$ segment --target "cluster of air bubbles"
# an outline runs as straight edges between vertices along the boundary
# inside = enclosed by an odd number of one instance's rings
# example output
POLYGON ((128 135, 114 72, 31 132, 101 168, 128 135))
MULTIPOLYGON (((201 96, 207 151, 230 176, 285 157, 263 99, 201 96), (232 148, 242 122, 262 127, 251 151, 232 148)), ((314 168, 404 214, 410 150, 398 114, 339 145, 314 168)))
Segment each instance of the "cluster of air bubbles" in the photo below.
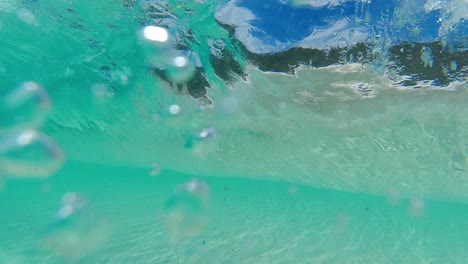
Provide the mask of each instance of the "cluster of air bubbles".
POLYGON ((210 189, 207 183, 196 179, 194 179, 177 186, 173 194, 165 203, 165 225, 170 242, 177 242, 183 240, 190 239, 201 234, 208 221, 208 213, 210 198, 210 189))
POLYGON ((59 208, 55 214, 54 220, 47 226, 43 232, 43 246, 54 253, 67 259, 74 261, 83 257, 98 249, 98 248, 106 243, 109 236, 109 224, 100 216, 98 212, 91 210, 88 199, 81 194, 76 192, 70 192, 63 195, 59 208))
MULTIPOLYGON (((424 216, 426 207, 424 200, 418 197, 410 197, 408 201, 407 207, 407 211, 410 216, 415 217, 420 217, 424 216)), ((398 190, 394 189, 390 189, 387 194, 387 201, 390 205, 395 206, 396 206, 400 205, 403 199, 402 195, 401 194, 398 190)))
POLYGON ((31 81, 22 83, 19 87, 0 95, 0 139, 0 174, 4 177, 48 177, 57 171, 61 166, 64 160, 64 156, 60 148, 53 139, 36 130, 45 120, 51 109, 51 103, 47 91, 38 84, 31 81))
POLYGON ((196 68, 196 64, 193 58, 188 51, 177 50, 174 45, 173 40, 167 29, 163 27, 149 25, 140 30, 139 34, 140 44, 146 57, 148 64, 164 72, 165 77, 176 84, 180 84, 188 82, 194 76, 196 68))
POLYGON ((61 166, 64 160, 64 156, 60 148, 53 139, 35 130, 22 130, 20 131, 10 133, 0 138, 0 174, 10 177, 48 177, 57 171, 61 166))

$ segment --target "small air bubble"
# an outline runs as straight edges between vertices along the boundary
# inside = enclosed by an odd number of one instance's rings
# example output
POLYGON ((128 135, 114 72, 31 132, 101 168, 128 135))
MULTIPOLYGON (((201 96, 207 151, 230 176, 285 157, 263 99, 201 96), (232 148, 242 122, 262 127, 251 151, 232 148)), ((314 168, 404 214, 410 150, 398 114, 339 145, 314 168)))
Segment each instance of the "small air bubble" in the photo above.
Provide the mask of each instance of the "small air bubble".
POLYGON ((206 225, 208 220, 207 211, 209 206, 210 192, 209 186, 205 182, 195 179, 179 185, 176 189, 174 193, 165 203, 165 222, 168 235, 171 242, 177 242, 181 240, 193 238, 201 233, 206 225))
POLYGON ((153 121, 158 122, 161 118, 161 116, 159 114, 155 113, 153 113, 152 116, 153 121))
POLYGON ((198 138, 202 139, 214 137, 216 136, 216 130, 212 128, 206 128, 208 129, 204 129, 198 134, 198 138))
POLYGON ((357 61, 362 61, 364 58, 364 53, 361 51, 357 52, 357 53, 356 57, 357 61))
POLYGON ((217 134, 216 130, 213 128, 206 128, 193 135, 188 138, 185 144, 185 148, 190 150, 194 153, 201 156, 204 156, 211 152, 215 150, 217 141, 216 143, 217 134))
POLYGON ((120 76, 120 80, 122 85, 127 85, 128 83, 128 76, 123 74, 121 75, 120 76))
POLYGON ((172 59, 171 63, 169 63, 166 70, 167 76, 173 82, 178 84, 185 83, 191 80, 195 74, 195 66, 193 62, 192 62, 190 58, 184 55, 177 55, 172 59))
POLYGON ((63 220, 68 218, 72 216, 74 214, 79 212, 87 206, 87 200, 79 194, 75 192, 71 192, 64 194, 62 198, 62 204, 59 210, 56 215, 59 220, 63 220))
POLYGON ((0 174, 12 177, 47 177, 53 174, 62 166, 64 158, 62 151, 53 139, 34 130, 25 130, 12 133, 0 139, 0 174))
POLYGON ((451 62, 450 65, 450 69, 453 71, 457 71, 458 69, 458 65, 457 60, 456 62, 455 60, 451 62))
POLYGON ((338 41, 338 45, 337 45, 339 49, 346 49, 348 46, 348 41, 345 39, 344 38, 340 38, 338 41))
POLYGON ((149 174, 154 177, 159 175, 161 171, 161 167, 159 163, 153 163, 151 166, 151 170, 149 174))
POLYGON ((417 197, 412 197, 409 202, 409 207, 408 209, 411 216, 416 217, 420 217, 424 215, 425 211, 425 204, 423 200, 417 197))
POLYGON ((180 113, 181 109, 178 105, 174 104, 170 106, 169 109, 170 114, 174 115, 178 115, 180 113))
POLYGON ((46 193, 50 192, 51 188, 51 185, 46 183, 42 185, 41 188, 41 192, 46 193))
POLYGON ((341 236, 345 234, 347 232, 350 220, 348 215, 341 213, 340 213, 338 214, 337 214, 333 228, 336 236, 341 236))
POLYGON ((63 195, 59 208, 55 215, 54 219, 44 231, 44 236, 42 245, 47 249, 73 262, 89 254, 105 244, 109 236, 110 228, 109 223, 102 218, 98 212, 91 210, 88 200, 82 194, 74 192, 70 192, 63 195))
POLYGON ((323 48, 323 50, 326 56, 329 56, 329 52, 330 53, 332 49, 331 46, 327 45, 323 48))
POLYGON ((92 86, 92 92, 95 97, 107 97, 108 91, 109 93, 107 86, 101 83, 97 83, 92 86))
POLYGON ((289 195, 293 196, 296 195, 297 191, 297 187, 293 185, 291 185, 290 187, 289 185, 288 191, 289 195))
POLYGON ((387 199, 388 203, 395 206, 399 204, 400 202, 400 195, 399 191, 395 189, 392 189, 388 191, 387 195, 387 199))
POLYGON ((278 105, 278 109, 281 110, 285 110, 286 108, 286 103, 282 102, 281 101, 278 105))

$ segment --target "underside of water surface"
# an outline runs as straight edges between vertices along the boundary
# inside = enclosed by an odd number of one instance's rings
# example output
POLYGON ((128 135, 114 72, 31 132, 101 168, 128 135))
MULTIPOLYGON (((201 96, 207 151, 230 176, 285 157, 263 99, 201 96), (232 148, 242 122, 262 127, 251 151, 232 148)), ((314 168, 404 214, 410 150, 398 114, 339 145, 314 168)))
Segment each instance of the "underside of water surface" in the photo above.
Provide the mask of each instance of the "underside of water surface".
POLYGON ((468 258, 468 206, 468 2, 464 0, 439 1, 289 0, 214 1, 132 0, 87 1, 3 0, 0 4, 0 263, 403 263, 461 263, 468 258))

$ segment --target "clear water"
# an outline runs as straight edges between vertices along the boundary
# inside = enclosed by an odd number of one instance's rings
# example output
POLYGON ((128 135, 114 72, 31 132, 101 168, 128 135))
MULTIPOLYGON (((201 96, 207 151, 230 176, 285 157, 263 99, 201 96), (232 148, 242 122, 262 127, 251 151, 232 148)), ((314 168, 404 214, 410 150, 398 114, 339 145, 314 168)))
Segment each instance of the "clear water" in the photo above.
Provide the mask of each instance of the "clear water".
POLYGON ((403 263, 464 263, 468 257, 468 89, 466 75, 468 71, 467 0, 439 1, 82 1, 28 1, 2 0, 0 6, 0 263, 403 263))

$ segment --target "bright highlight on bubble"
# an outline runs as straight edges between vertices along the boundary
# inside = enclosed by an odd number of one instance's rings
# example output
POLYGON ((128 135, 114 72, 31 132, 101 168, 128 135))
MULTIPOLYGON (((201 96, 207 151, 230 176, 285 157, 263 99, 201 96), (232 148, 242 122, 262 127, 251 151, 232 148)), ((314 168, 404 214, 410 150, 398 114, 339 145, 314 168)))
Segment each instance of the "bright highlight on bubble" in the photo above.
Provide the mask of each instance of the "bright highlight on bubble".
POLYGON ((64 156, 60 148, 53 139, 34 130, 22 130, 22 131, 11 133, 0 138, 0 175, 4 175, 7 177, 48 177, 55 173, 63 164, 64 156))
POLYGON ((169 35, 166 29, 162 28, 163 27, 151 26, 146 26, 143 30, 144 37, 149 40, 154 41, 161 42, 165 42, 169 39, 169 35))

